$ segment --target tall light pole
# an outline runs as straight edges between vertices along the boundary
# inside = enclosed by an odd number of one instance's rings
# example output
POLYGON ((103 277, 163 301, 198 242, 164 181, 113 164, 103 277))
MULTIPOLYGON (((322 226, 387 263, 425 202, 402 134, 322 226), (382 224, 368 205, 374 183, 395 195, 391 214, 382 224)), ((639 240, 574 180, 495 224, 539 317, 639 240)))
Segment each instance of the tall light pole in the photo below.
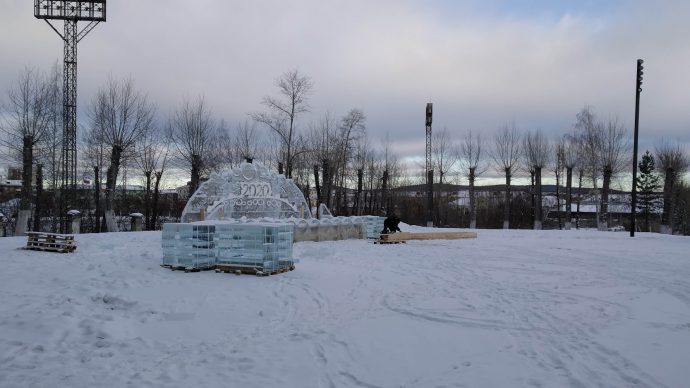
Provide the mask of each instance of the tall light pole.
POLYGON ((433 226, 433 181, 432 150, 432 125, 433 103, 426 103, 426 162, 427 186, 427 226, 433 226))
POLYGON ((34 0, 34 16, 39 19, 43 19, 60 37, 64 43, 63 86, 63 122, 61 166, 61 193, 60 197, 61 211, 61 216, 64 216, 67 206, 76 206, 76 183, 77 149, 76 145, 77 111, 77 45, 98 23, 106 21, 106 0, 80 1, 48 0, 34 0), (64 28, 62 34, 49 20, 64 20, 64 28), (87 21, 89 22, 80 32, 77 27, 78 21, 87 21))
POLYGON ((637 181, 636 183, 637 175, 637 164, 638 144, 639 122, 639 108, 641 88, 643 77, 643 59, 638 59, 637 62, 636 87, 636 98, 635 113, 634 134, 633 161, 633 176, 631 196, 631 213, 630 215, 631 219, 630 236, 634 238, 636 226, 636 202, 637 181))

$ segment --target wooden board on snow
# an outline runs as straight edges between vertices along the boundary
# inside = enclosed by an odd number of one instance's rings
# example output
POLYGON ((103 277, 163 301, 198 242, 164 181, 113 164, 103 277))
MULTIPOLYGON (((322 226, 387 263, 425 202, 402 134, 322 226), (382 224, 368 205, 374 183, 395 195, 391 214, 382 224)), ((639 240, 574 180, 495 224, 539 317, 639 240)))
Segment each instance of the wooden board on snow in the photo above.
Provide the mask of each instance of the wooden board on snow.
POLYGON ((400 233, 386 234, 382 234, 380 240, 390 242, 396 241, 417 240, 451 239, 457 239, 476 238, 478 233, 470 232, 448 232, 426 233, 420 233, 398 232, 400 233))

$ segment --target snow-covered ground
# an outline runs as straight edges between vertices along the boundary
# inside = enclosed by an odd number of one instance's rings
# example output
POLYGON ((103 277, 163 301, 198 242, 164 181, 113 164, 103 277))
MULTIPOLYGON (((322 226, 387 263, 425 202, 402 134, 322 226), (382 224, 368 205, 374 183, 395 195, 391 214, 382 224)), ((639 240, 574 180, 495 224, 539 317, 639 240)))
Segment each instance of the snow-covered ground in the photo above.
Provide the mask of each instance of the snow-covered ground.
POLYGON ((586 231, 518 231, 480 230, 478 239, 422 241, 383 246, 360 240, 296 244, 297 271, 269 277, 209 273, 182 273, 161 268, 160 232, 78 235, 78 250, 73 254, 55 254, 20 250, 25 238, 0 238, 0 387, 462 387, 687 387, 690 381, 690 238, 641 233, 632 239, 625 233, 586 231))

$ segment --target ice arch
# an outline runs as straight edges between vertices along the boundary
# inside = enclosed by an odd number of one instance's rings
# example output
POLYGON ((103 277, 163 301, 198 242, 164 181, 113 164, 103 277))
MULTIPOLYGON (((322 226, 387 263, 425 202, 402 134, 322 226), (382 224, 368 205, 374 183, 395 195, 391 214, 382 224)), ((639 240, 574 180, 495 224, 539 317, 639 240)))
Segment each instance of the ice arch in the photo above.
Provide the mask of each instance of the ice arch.
POLYGON ((284 175, 270 171, 260 163, 249 163, 245 162, 238 167, 211 174, 208 180, 202 184, 188 201, 182 213, 181 222, 190 222, 202 220, 202 212, 205 220, 227 220, 245 217, 254 219, 259 218, 312 218, 309 208, 303 194, 291 179, 286 179, 284 175))

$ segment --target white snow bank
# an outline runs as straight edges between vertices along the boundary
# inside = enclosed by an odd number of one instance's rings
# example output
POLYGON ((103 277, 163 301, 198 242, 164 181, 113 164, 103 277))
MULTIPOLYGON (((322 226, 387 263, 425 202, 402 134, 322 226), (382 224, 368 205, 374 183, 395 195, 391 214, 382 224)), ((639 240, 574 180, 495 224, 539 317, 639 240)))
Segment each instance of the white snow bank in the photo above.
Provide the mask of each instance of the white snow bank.
MULTIPOLYGON (((377 245, 361 240, 295 244, 294 256, 301 259, 296 271, 264 278, 223 274, 174 272, 161 268, 160 232, 76 235, 78 250, 71 255, 18 250, 25 238, 0 238, 0 387, 31 386, 106 387, 136 386, 339 387, 536 386, 685 387, 690 378, 690 263, 688 238, 640 233, 633 240, 625 234, 584 231, 525 231, 479 230, 479 238, 466 240, 414 241, 397 245, 377 245)), ((404 226, 403 231, 430 231, 424 228, 404 226)))

